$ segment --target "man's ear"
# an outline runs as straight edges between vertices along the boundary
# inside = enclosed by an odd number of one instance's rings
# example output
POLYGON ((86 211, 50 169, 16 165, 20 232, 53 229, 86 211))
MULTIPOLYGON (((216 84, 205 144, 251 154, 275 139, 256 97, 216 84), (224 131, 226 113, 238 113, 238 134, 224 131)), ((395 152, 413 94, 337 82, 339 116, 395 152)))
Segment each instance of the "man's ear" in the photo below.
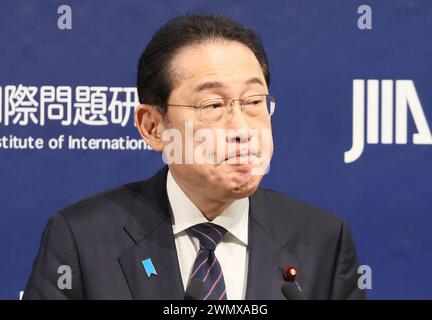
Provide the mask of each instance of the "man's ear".
POLYGON ((163 148, 162 134, 165 128, 163 121, 163 117, 156 108, 150 105, 142 104, 136 107, 134 118, 135 124, 141 136, 152 149, 158 152, 162 152, 163 148))

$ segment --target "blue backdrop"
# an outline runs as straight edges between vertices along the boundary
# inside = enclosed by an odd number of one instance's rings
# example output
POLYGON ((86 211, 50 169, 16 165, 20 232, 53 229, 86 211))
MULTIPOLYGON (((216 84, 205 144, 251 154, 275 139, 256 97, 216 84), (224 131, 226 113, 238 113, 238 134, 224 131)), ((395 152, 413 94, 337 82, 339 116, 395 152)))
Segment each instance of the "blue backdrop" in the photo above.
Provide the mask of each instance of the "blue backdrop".
POLYGON ((432 147, 430 143, 414 144, 412 137, 418 128, 412 113, 408 112, 407 143, 368 143, 360 157, 351 163, 344 162, 344 153, 351 148, 353 124, 353 80, 411 80, 428 125, 432 125, 432 2, 426 0, 356 1, 352 0, 244 1, 178 1, 174 0, 118 1, 21 1, 0 2, 0 159, 0 299, 17 299, 27 280, 39 245, 41 233, 49 217, 61 208, 91 194, 129 182, 146 178, 163 165, 160 155, 148 150, 70 150, 65 142, 61 148, 53 149, 48 146, 50 139, 64 136, 117 139, 121 137, 139 140, 131 115, 130 88, 134 87, 138 57, 153 34, 169 18, 189 12, 209 12, 226 14, 255 29, 260 33, 269 57, 272 80, 270 91, 277 97, 277 109, 273 121, 275 151, 270 172, 263 181, 264 185, 337 214, 349 222, 362 264, 370 266, 372 271, 372 289, 368 290, 368 298, 432 298, 432 234, 429 229, 432 222, 432 176, 431 171, 432 147), (40 149, 7 148, 12 136, 42 138, 45 145, 40 149), (372 29, 359 29, 358 20, 363 14, 356 11, 363 3, 371 7, 372 29), (63 3, 71 8, 71 29, 59 29, 67 11, 57 10, 63 3))

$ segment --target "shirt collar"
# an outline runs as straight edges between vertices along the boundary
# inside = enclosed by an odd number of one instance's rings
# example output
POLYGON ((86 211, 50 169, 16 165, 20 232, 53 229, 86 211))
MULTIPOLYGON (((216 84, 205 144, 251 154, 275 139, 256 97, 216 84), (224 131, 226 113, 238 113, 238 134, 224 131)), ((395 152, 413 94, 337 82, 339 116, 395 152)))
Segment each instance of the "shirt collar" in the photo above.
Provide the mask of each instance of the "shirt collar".
MULTIPOLYGON (((209 222, 199 209, 186 195, 176 182, 170 172, 168 170, 167 179, 167 185, 166 185, 168 197, 171 207, 172 223, 174 235, 186 230, 192 226, 200 223, 209 222)), ((236 200, 211 222, 223 227, 244 244, 248 245, 248 223, 249 199, 248 197, 236 200)))

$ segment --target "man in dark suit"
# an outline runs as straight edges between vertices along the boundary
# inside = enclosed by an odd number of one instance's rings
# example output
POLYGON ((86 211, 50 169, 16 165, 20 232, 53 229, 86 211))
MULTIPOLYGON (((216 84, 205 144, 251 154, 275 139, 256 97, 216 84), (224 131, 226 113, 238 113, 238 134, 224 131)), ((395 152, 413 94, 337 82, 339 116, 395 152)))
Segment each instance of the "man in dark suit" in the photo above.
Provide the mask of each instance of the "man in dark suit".
POLYGON ((358 265, 355 248, 347 225, 340 219, 311 206, 269 190, 259 189, 259 184, 268 167, 273 151, 270 117, 275 110, 275 99, 268 91, 270 76, 264 48, 254 32, 223 16, 207 15, 190 15, 174 19, 157 32, 142 54, 138 69, 138 91, 141 103, 135 111, 135 121, 140 134, 154 150, 163 153, 167 166, 147 181, 134 183, 88 198, 62 210, 51 218, 44 232, 40 248, 23 299, 184 299, 187 290, 194 286, 194 299, 286 299, 281 289, 285 285, 284 270, 289 267, 297 272, 296 283, 305 299, 363 299, 365 293, 357 287, 358 265))

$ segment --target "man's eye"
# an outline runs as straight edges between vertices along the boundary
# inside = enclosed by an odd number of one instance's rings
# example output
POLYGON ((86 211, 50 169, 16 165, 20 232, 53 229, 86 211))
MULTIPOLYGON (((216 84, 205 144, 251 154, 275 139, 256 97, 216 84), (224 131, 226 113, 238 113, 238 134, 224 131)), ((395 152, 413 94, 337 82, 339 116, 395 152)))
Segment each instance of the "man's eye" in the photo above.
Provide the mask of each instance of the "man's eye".
POLYGON ((210 103, 203 106, 203 108, 208 110, 222 108, 223 106, 223 104, 219 102, 213 102, 215 103, 210 103))
POLYGON ((259 105, 263 103, 263 99, 259 98, 253 98, 255 99, 246 100, 245 103, 247 105, 254 106, 259 105))

